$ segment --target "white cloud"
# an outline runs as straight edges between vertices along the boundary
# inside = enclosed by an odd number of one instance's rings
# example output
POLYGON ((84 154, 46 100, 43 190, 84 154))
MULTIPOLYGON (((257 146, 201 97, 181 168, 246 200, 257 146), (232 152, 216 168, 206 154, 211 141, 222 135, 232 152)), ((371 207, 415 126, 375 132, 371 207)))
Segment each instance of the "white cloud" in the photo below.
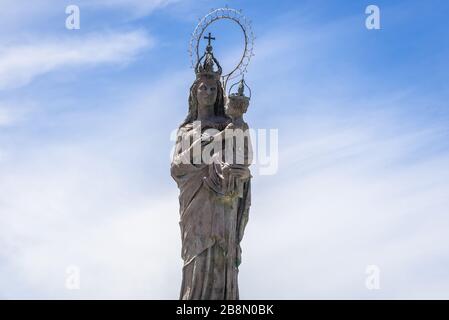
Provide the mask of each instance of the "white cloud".
POLYGON ((10 111, 10 110, 4 107, 0 106, 0 127, 4 126, 8 126, 12 124, 14 121, 14 117, 10 111))
POLYGON ((338 120, 324 115, 325 125, 316 119, 312 122, 320 129, 303 129, 307 120, 299 121, 296 128, 283 128, 285 147, 280 159, 280 177, 256 177, 250 222, 243 247, 245 259, 242 264, 241 279, 242 297, 259 299, 268 298, 280 299, 317 298, 448 298, 447 253, 449 249, 447 233, 449 226, 448 211, 449 173, 448 169, 449 154, 423 155, 426 146, 437 144, 443 138, 438 130, 420 130, 389 136, 385 134, 391 127, 359 118, 359 127, 338 125, 338 120), (381 291, 368 291, 365 286, 365 267, 373 263, 381 268, 381 291), (404 165, 403 160, 413 158, 415 152, 423 156, 404 165), (267 276, 272 279, 263 281, 267 276))
POLYGON ((33 110, 33 103, 28 102, 18 101, 11 102, 7 100, 2 100, 4 101, 0 101, 0 128, 5 127, 10 127, 16 125, 22 121, 26 119, 33 110))
MULTIPOLYGON (((376 87, 379 93, 367 99, 357 95, 369 91, 352 70, 337 76, 330 74, 317 80, 313 78, 313 68, 300 76, 285 77, 285 74, 300 73, 316 63, 315 58, 325 52, 333 52, 326 41, 315 42, 314 33, 322 37, 322 33, 314 30, 309 37, 299 39, 301 35, 290 35, 296 42, 286 46, 289 32, 282 33, 277 31, 256 42, 256 55, 247 78, 254 94, 248 113, 252 125, 279 128, 280 147, 279 172, 274 176, 255 176, 250 219, 243 244, 243 260, 240 272, 241 297, 245 299, 375 298, 448 298, 449 281, 448 266, 449 239, 446 232, 449 228, 448 210, 449 206, 449 153, 440 147, 447 139, 447 125, 437 120, 427 122, 416 114, 412 118, 400 113, 404 110, 419 110, 419 100, 405 87, 391 94, 382 90, 381 84, 376 87), (368 291, 365 286, 365 267, 376 263, 381 268, 381 291, 368 291), (308 49, 285 64, 285 56, 305 43, 308 49), (276 46, 271 46, 271 38, 275 40, 276 46)), ((324 33, 325 38, 332 38, 332 34, 343 32, 341 27, 324 33)), ((334 61, 333 67, 338 68, 338 61, 334 61)))
MULTIPOLYGON (((8 298, 18 297, 25 298, 39 297, 56 298, 60 297, 73 298, 85 297, 98 298, 130 297, 141 298, 175 298, 178 290, 177 281, 171 281, 181 265, 176 193, 164 196, 156 193, 150 193, 146 187, 141 188, 134 179, 136 172, 121 166, 122 159, 115 158, 97 135, 85 142, 66 141, 52 145, 44 142, 39 148, 25 150, 26 157, 19 156, 20 152, 13 153, 0 167, 1 180, 0 185, 0 268, 2 288, 1 295, 8 298), (82 291, 65 290, 66 269, 70 265, 80 266, 82 291)), ((117 140, 115 147, 126 150, 126 141, 117 140)))
MULTIPOLYGON (((129 193, 123 187, 133 185, 126 178, 126 173, 121 174, 108 164, 109 159, 89 155, 93 150, 58 148, 46 149, 47 157, 34 159, 36 165, 15 166, 10 174, 3 172, 0 187, 2 191, 1 204, 0 268, 2 276, 2 296, 9 298, 17 297, 26 298, 38 297, 55 298, 87 298, 132 298, 175 298, 178 289, 173 277, 180 265, 176 202, 170 201, 164 197, 139 192, 129 193), (66 268, 71 265, 79 266, 81 271, 81 291, 70 291, 65 288, 66 268)), ((176 199, 176 193, 169 196, 176 199)))
POLYGON ((141 16, 146 15, 153 12, 154 10, 162 8, 174 3, 179 2, 179 0, 94 0, 92 1, 87 1, 81 4, 88 6, 93 6, 99 9, 107 8, 122 9, 126 9, 130 11, 137 16, 141 16))
POLYGON ((5 89, 23 86, 31 82, 35 77, 58 69, 79 66, 95 66, 99 64, 112 63, 126 63, 135 57, 137 53, 153 44, 153 40, 146 34, 140 31, 124 33, 92 34, 82 38, 71 39, 69 38, 57 39, 49 41, 45 40, 33 43, 6 47, 0 51, 0 89, 5 89))
MULTIPOLYGON (((169 176, 169 152, 172 143, 169 139, 169 133, 182 120, 171 122, 151 121, 151 116, 173 120, 172 111, 186 99, 181 89, 192 76, 189 70, 162 77, 155 83, 145 83, 140 90, 108 118, 103 113, 86 115, 94 125, 77 138, 58 130, 61 141, 53 142, 40 139, 36 146, 18 146, 8 149, 11 154, 0 166, 0 281, 2 285, 0 296, 7 298, 119 298, 174 299, 178 298, 182 264, 180 255, 179 218, 176 186, 169 176), (81 273, 81 291, 65 289, 66 268, 71 265, 79 266, 81 273), (160 184, 161 164, 166 166, 166 184, 160 184), (140 183, 142 174, 149 178, 140 183), (137 159, 140 165, 129 165, 137 159)), ((62 127, 75 120, 68 117, 62 127)), ((182 113, 187 112, 187 106, 183 105, 182 113)))
MULTIPOLYGON (((65 12, 66 7, 71 4, 79 5, 81 12, 81 19, 83 19, 84 13, 88 10, 92 10, 97 13, 108 15, 103 11, 106 9, 115 10, 128 17, 139 17, 148 15, 156 11, 180 0, 79 0, 73 3, 69 2, 49 0, 27 1, 5 0, 0 0, 0 5, 2 9, 0 12, 0 26, 3 31, 22 30, 29 31, 30 26, 34 27, 39 26, 50 20, 56 25, 63 24, 67 16, 65 12)), ((0 38, 8 37, 8 34, 3 33, 0 38)))

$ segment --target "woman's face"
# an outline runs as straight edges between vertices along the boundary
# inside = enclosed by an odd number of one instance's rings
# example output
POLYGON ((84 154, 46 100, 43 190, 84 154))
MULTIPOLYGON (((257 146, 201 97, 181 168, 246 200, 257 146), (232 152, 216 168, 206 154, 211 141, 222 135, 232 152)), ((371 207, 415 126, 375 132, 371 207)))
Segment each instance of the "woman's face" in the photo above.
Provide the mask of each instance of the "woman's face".
POLYGON ((217 86, 216 81, 212 80, 207 80, 200 82, 200 83, 197 89, 197 98, 199 106, 209 106, 214 105, 217 97, 217 86))

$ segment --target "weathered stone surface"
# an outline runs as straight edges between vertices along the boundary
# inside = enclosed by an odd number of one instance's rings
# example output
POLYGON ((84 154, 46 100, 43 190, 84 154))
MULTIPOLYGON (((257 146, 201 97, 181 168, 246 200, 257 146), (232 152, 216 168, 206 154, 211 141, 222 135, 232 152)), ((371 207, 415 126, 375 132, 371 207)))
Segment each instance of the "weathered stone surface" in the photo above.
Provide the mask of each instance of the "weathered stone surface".
MULTIPOLYGON (((179 128, 175 152, 171 166, 171 174, 180 189, 179 201, 180 207, 180 223, 182 246, 182 257, 184 261, 180 299, 213 299, 234 300, 239 299, 238 280, 238 270, 241 260, 241 249, 240 245, 248 219, 249 210, 251 202, 251 176, 248 163, 240 164, 226 162, 222 150, 214 153, 213 162, 203 161, 195 162, 193 152, 196 145, 202 151, 213 143, 222 147, 227 145, 225 131, 237 128, 245 130, 249 128, 242 116, 247 107, 247 102, 242 109, 242 101, 235 105, 225 97, 220 79, 221 69, 214 71, 213 64, 214 59, 210 51, 203 64, 196 67, 196 79, 191 87, 189 101, 189 113, 179 128), (215 129, 215 134, 210 133, 210 129, 215 129), (190 141, 186 148, 185 141, 190 141), (194 126, 200 121, 200 126, 194 126)), ((244 159, 248 158, 246 154, 251 147, 249 142, 244 148, 233 147, 232 152, 244 152, 244 159)))

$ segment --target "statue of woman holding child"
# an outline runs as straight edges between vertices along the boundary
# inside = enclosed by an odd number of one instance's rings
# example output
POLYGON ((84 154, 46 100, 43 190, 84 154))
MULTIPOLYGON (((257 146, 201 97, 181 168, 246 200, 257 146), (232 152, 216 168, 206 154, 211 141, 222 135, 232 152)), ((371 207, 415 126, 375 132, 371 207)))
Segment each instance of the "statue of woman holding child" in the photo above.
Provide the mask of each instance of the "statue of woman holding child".
POLYGON ((222 147, 229 145, 225 132, 238 128, 244 130, 249 129, 242 117, 248 107, 249 99, 244 96, 240 87, 239 94, 226 97, 220 77, 223 70, 213 54, 209 38, 209 43, 203 56, 198 61, 195 68, 196 78, 190 89, 188 115, 178 129, 177 141, 171 167, 171 175, 179 187, 180 221, 183 267, 180 300, 239 300, 238 277, 238 269, 241 262, 241 242, 248 219, 248 215, 251 202, 251 174, 249 169, 250 161, 248 155, 252 145, 248 137, 245 148, 233 148, 231 152, 243 152, 244 163, 238 163, 225 159, 222 147))

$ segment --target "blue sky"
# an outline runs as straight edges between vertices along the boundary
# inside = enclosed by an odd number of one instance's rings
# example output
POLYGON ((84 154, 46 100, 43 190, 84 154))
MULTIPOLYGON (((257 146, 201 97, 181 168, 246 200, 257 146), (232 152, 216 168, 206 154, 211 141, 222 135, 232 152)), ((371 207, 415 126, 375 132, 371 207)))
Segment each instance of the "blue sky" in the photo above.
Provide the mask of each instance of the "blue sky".
MULTIPOLYGON (((243 260, 239 276, 242 299, 357 298, 448 298, 449 286, 449 216, 449 126, 448 98, 449 50, 448 5, 446 1, 175 1, 135 0, 23 1, 1 0, 0 25, 0 296, 4 298, 177 298, 181 277, 180 240, 178 223, 177 188, 169 173, 171 142, 170 134, 186 116, 188 89, 194 77, 187 52, 189 39, 198 20, 212 9, 227 5, 242 10, 251 20, 256 37, 254 53, 246 78, 254 93, 246 118, 252 128, 279 129, 279 171, 274 175, 259 175, 257 166, 253 167, 254 182, 250 221, 243 242, 243 260), (371 3, 380 6, 381 30, 365 29, 365 7, 371 3), (65 29, 65 7, 70 4, 80 5, 81 30, 65 29), (81 290, 65 289, 66 268, 73 264, 81 269, 81 290), (367 265, 377 265, 381 270, 380 290, 367 290, 365 284, 367 265)), ((217 38, 214 54, 228 67, 242 45, 234 25, 222 24, 211 29, 217 38)))

